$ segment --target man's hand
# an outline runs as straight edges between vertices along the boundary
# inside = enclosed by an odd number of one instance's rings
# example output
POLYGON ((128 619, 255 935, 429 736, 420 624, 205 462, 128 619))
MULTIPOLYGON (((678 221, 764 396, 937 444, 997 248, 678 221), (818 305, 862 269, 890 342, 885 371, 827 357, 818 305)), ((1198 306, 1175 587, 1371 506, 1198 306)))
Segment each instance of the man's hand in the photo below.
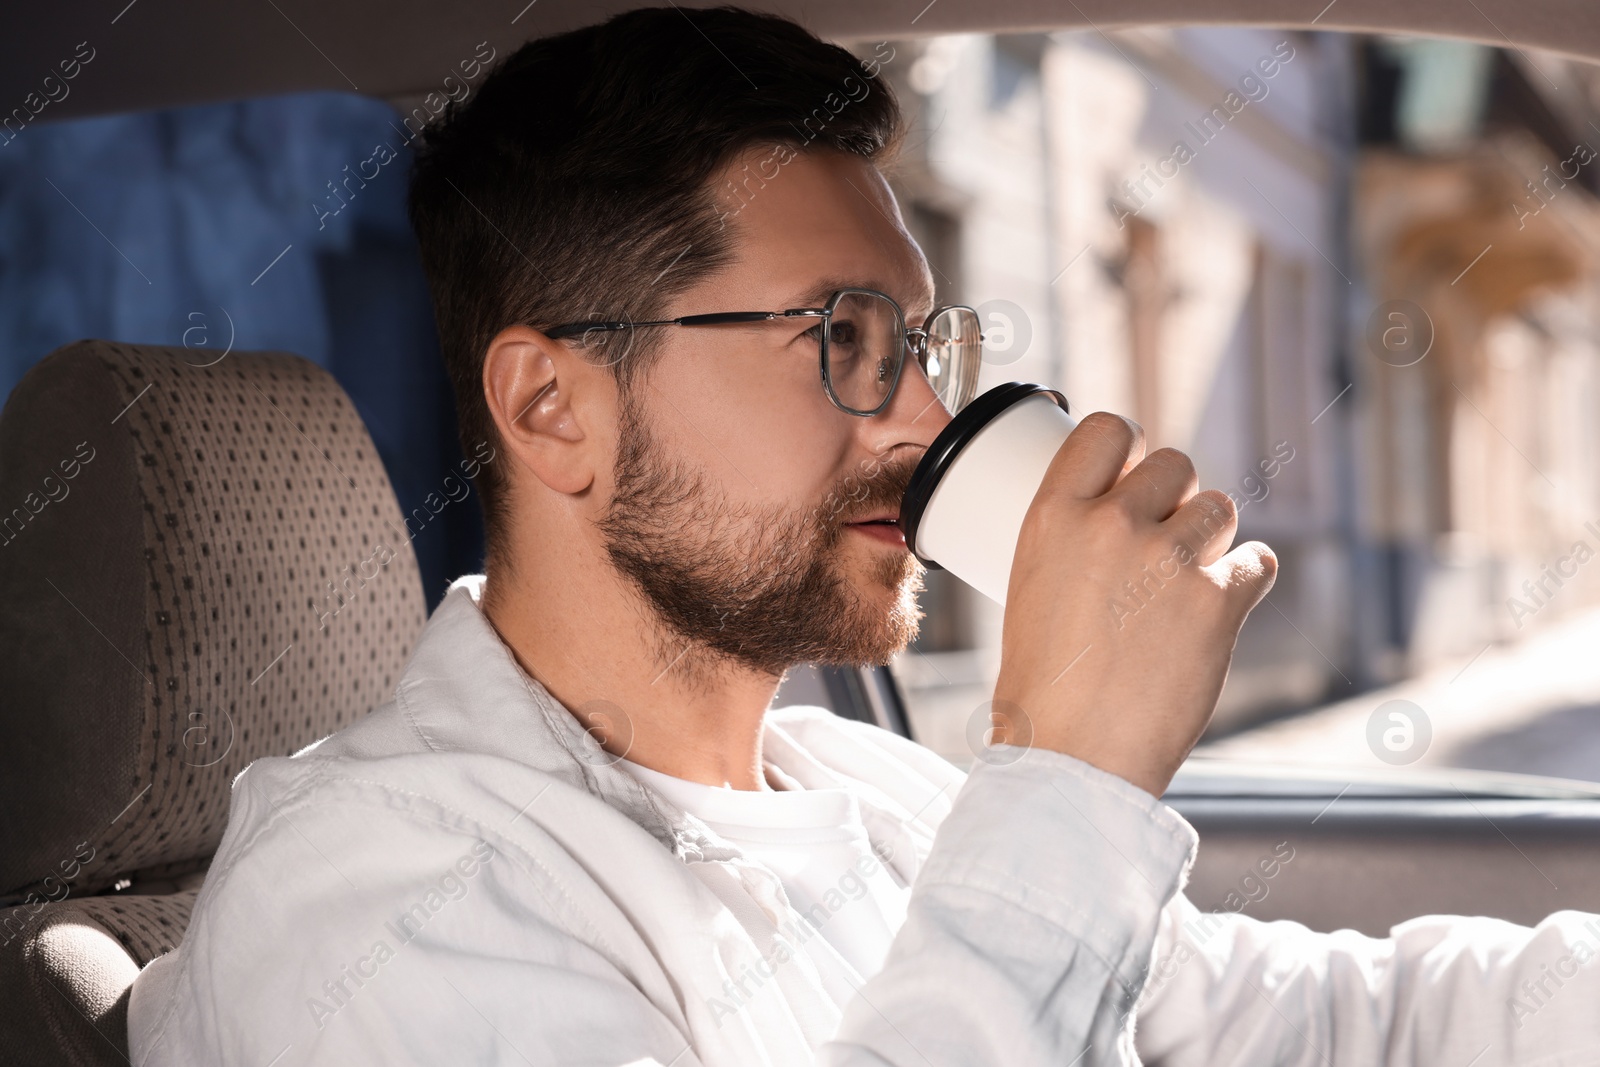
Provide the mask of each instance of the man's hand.
POLYGON ((1057 453, 1024 520, 1010 578, 1003 632, 1001 668, 995 694, 997 740, 1051 749, 1083 760, 1160 796, 1212 717, 1243 619, 1273 585, 1278 561, 1268 546, 1252 541, 1227 551, 1237 530, 1237 511, 1227 495, 1214 489, 1198 493, 1195 469, 1185 454, 1164 448, 1144 459, 1143 429, 1121 417, 1101 412, 1085 417, 1057 453))

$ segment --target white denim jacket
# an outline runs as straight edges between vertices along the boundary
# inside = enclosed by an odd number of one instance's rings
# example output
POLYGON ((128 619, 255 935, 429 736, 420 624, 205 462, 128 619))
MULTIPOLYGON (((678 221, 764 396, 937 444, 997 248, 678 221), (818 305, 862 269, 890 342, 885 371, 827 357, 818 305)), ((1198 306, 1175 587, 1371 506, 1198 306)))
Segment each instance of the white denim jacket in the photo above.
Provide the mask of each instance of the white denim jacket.
POLYGON ((964 776, 923 747, 810 707, 769 713, 764 757, 808 788, 843 785, 855 791, 875 850, 910 891, 908 914, 879 973, 860 975, 825 944, 790 907, 777 878, 618 767, 567 711, 519 668, 475 603, 482 578, 458 581, 430 620, 391 704, 292 758, 260 759, 235 781, 229 825, 180 947, 140 973, 128 1012, 134 1065, 555 1064, 600 1067, 900 1067, 1166 1064, 1491 1067, 1600 1064, 1600 921, 1567 911, 1531 930, 1487 919, 1427 918, 1401 925, 1385 940, 1232 916, 1206 922, 1180 894, 1197 837, 1179 815, 1135 787, 1067 756, 1032 750, 964 776))

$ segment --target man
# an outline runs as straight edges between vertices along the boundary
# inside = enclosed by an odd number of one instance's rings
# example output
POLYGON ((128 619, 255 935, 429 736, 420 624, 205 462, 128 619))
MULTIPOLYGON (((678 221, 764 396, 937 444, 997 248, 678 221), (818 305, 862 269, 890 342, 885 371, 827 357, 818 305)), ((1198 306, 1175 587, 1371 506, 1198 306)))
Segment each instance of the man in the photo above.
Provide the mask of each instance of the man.
POLYGON ((142 973, 129 1006, 134 1063, 837 1064, 1341 1064, 1575 1063, 1595 1046, 1595 975, 1580 968, 1531 1020, 1507 1013, 1507 1000, 1585 943, 1579 916, 1557 915, 1534 931, 1488 920, 1420 919, 1383 940, 1197 914, 1180 892, 1197 840, 1158 798, 1212 713, 1241 621, 1272 583, 1276 560, 1263 544, 1230 547, 1236 519, 1225 494, 1198 491, 1189 461, 1169 449, 1145 456, 1139 428, 1113 415, 1090 415, 1058 454, 1027 517, 1011 580, 996 702, 1007 740, 967 778, 912 742, 811 709, 767 710, 786 668, 805 661, 882 663, 915 635, 917 570, 893 522, 910 470, 965 396, 900 328, 929 321, 934 287, 883 177, 900 119, 877 66, 765 16, 664 8, 526 46, 428 133, 413 176, 412 206, 469 450, 495 449, 480 478, 490 533, 486 578, 457 582, 431 620, 391 703, 292 759, 259 760, 236 783, 229 826, 181 947, 142 973), (1124 579, 1181 548, 1188 565, 1139 616, 1116 628, 1104 607, 1124 579))

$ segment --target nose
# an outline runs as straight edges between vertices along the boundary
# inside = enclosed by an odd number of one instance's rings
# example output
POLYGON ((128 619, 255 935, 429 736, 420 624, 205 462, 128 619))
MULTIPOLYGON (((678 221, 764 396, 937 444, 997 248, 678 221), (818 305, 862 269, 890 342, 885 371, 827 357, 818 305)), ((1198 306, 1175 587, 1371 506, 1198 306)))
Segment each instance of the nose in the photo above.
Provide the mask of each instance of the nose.
POLYGON ((920 359, 908 351, 898 384, 888 406, 875 417, 861 420, 873 453, 883 455, 894 448, 913 447, 919 453, 925 450, 950 421, 952 417, 931 386, 920 359))

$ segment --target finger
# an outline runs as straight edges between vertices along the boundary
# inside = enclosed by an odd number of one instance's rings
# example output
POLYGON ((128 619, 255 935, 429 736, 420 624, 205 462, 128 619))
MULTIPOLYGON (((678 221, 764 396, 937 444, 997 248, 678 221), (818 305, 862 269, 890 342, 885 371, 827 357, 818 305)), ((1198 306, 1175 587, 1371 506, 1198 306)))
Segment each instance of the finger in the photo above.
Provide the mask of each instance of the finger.
POLYGON ((1210 566, 1225 555, 1238 531, 1238 511, 1233 501, 1224 491, 1213 489, 1195 493, 1162 524, 1183 545, 1189 549, 1200 566, 1210 566))
POLYGON ((1270 547, 1259 541, 1249 541, 1238 546, 1215 563, 1202 569, 1222 583, 1229 592, 1240 621, 1269 593, 1275 581, 1278 564, 1276 556, 1270 547))
POLYGON ((1081 499, 1091 499, 1102 495, 1112 488, 1124 474, 1141 460, 1144 454, 1144 432, 1138 424, 1121 416, 1105 412, 1095 412, 1083 418, 1069 435, 1051 462, 1041 486, 1041 492, 1066 495, 1081 499))
POLYGON ((1109 495, 1121 496, 1130 512, 1156 522, 1164 522, 1196 494, 1198 480, 1192 463, 1186 455, 1174 449, 1162 447, 1141 462, 1118 483, 1109 495))

